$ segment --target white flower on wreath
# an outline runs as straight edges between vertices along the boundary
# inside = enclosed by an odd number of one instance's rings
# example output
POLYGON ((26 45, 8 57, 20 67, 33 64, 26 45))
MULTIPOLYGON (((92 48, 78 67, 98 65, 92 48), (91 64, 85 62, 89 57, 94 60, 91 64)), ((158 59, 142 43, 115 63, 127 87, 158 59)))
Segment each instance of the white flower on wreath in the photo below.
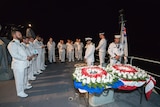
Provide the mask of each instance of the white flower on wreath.
POLYGON ((108 78, 104 78, 103 81, 103 83, 106 83, 110 80, 108 78))
POLYGON ((121 72, 118 72, 118 76, 120 77, 122 75, 121 72))
POLYGON ((106 76, 104 75, 102 75, 102 80, 105 79, 106 76))
POLYGON ((133 79, 137 79, 137 76, 135 75, 134 74, 133 79))
POLYGON ((135 74, 131 72, 130 75, 131 76, 133 76, 135 74))
POLYGON ((132 76, 130 75, 128 75, 128 79, 132 79, 132 76))
POLYGON ((87 77, 87 79, 86 83, 89 84, 91 81, 90 77, 87 77))
POLYGON ((86 84, 87 82, 86 78, 85 80, 84 78, 82 81, 83 84, 86 84))
POLYGON ((97 77, 97 82, 100 83, 101 83, 101 78, 99 77, 97 77))
POLYGON ((92 77, 91 80, 92 83, 96 83, 96 78, 92 77))

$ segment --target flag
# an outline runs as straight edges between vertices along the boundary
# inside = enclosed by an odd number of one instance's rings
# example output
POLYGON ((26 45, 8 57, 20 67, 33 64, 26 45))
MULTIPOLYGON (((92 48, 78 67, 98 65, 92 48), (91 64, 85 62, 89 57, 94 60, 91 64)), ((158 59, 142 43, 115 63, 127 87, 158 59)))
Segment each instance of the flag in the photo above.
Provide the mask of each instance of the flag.
POLYGON ((156 83, 156 81, 151 75, 150 77, 147 84, 145 88, 146 99, 148 100, 149 99, 153 89, 156 83))
POLYGON ((128 48, 127 35, 125 25, 124 23, 121 23, 121 42, 124 48, 124 63, 127 63, 128 52, 128 48))

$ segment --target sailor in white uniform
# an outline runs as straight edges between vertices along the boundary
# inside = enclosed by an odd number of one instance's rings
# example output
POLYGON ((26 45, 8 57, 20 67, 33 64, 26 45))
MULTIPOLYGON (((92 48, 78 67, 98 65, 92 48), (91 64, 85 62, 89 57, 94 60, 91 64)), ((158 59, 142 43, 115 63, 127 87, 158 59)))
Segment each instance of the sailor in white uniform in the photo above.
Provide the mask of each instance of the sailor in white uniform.
MULTIPOLYGON (((32 60, 29 61, 29 66, 27 67, 27 69, 25 69, 25 74, 24 74, 24 89, 29 89, 32 88, 31 84, 29 82, 30 77, 29 76, 31 71, 31 64, 32 64, 32 60), (29 77, 29 78, 28 77, 29 77)), ((27 53, 27 56, 29 56, 29 57, 33 57, 30 52, 28 47, 27 47, 27 44, 26 44, 26 37, 23 37, 22 42, 21 43, 26 53, 27 53)))
POLYGON ((47 44, 48 52, 48 59, 50 63, 55 62, 56 62, 55 53, 55 48, 56 44, 55 43, 53 40, 53 38, 50 38, 47 44))
POLYGON ((29 61, 33 59, 32 58, 28 56, 27 55, 26 51, 25 50, 21 44, 20 41, 22 39, 22 35, 21 32, 15 29, 16 30, 14 30, 11 32, 13 39, 9 44, 8 47, 9 53, 11 54, 12 58, 11 68, 13 69, 15 81, 16 86, 17 96, 22 97, 26 97, 29 95, 25 93, 24 90, 25 86, 24 88, 24 78, 25 70, 29 65, 29 61))
POLYGON ((57 46, 57 47, 59 51, 59 59, 61 62, 62 63, 66 62, 65 61, 65 53, 66 45, 65 45, 63 40, 60 40, 60 41, 57 46))
POLYGON ((74 46, 72 41, 69 41, 67 45, 68 51, 68 56, 69 62, 73 61, 74 63, 74 46))
POLYGON ((115 35, 114 38, 115 36, 114 42, 111 43, 108 48, 108 52, 110 56, 110 65, 119 64, 121 64, 122 57, 124 56, 124 50, 123 46, 120 42, 121 35, 115 35))
POLYGON ((38 51, 35 47, 34 43, 33 45, 34 39, 33 37, 29 37, 29 44, 32 48, 31 51, 32 51, 31 54, 32 52, 35 56, 33 59, 32 65, 33 69, 33 74, 36 75, 41 74, 39 73, 38 72, 37 63, 38 51), (32 50, 32 49, 33 49, 34 50, 32 50))
POLYGON ((68 46, 71 41, 70 39, 67 39, 66 48, 66 57, 69 61, 69 52, 68 49, 69 51, 68 46))
POLYGON ((78 59, 78 47, 77 42, 78 44, 79 39, 77 38, 74 44, 75 50, 75 58, 78 59))
POLYGON ((100 41, 97 47, 96 46, 96 50, 99 50, 99 54, 100 66, 104 66, 103 65, 105 62, 106 51, 107 41, 105 38, 105 37, 104 33, 99 33, 99 36, 101 40, 100 41))
POLYGON ((45 58, 46 48, 45 50, 46 45, 44 45, 43 41, 44 43, 44 39, 41 37, 40 36, 41 39, 40 40, 41 46, 44 46, 44 48, 42 48, 42 53, 41 66, 41 70, 45 70, 47 66, 46 64, 45 66, 45 58))
POLYGON ((38 36, 36 36, 36 38, 33 43, 38 52, 38 55, 36 60, 37 64, 37 71, 38 73, 42 73, 44 71, 41 71, 41 67, 42 63, 41 65, 42 61, 42 49, 46 47, 44 45, 43 47, 40 41, 40 37, 38 36))
POLYGON ((36 53, 35 55, 34 50, 35 50, 33 46, 29 41, 29 37, 26 37, 26 40, 25 40, 27 48, 28 48, 31 55, 33 57, 31 61, 29 62, 31 62, 28 70, 28 80, 34 80, 37 78, 34 76, 34 72, 33 68, 34 70, 33 65, 35 64, 33 64, 36 57, 36 53))
POLYGON ((95 45, 91 42, 92 38, 88 37, 89 38, 85 38, 85 40, 87 43, 87 48, 86 49, 84 58, 87 63, 87 66, 91 66, 94 65, 95 57, 94 59, 95 45))
POLYGON ((78 60, 82 60, 82 54, 84 45, 83 44, 81 41, 81 39, 79 39, 77 43, 77 58, 78 60))

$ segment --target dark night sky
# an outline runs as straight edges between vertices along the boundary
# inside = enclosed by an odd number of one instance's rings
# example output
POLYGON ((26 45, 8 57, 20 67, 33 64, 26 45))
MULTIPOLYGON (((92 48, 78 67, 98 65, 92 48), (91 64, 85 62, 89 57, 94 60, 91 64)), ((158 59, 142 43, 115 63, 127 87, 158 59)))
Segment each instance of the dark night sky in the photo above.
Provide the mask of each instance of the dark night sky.
POLYGON ((0 23, 5 24, 11 24, 9 23, 17 24, 21 24, 27 26, 27 23, 30 22, 33 24, 33 28, 36 34, 40 34, 47 40, 51 34, 55 39, 57 41, 64 38, 65 39, 70 38, 74 39, 77 37, 83 38, 87 36, 93 37, 95 42, 100 40, 97 35, 99 31, 106 31, 106 37, 110 43, 111 42, 114 34, 119 33, 120 27, 118 23, 118 18, 119 14, 118 11, 123 8, 125 11, 125 18, 127 21, 126 25, 129 44, 130 55, 138 56, 142 56, 147 58, 160 60, 160 51, 159 53, 160 45, 159 39, 160 34, 159 33, 160 17, 159 13, 160 7, 160 3, 156 2, 153 0, 148 1, 138 0, 130 1, 132 0, 97 0, 93 1, 93 0, 88 1, 88 0, 83 1, 77 0, 72 1, 70 0, 55 0, 57 1, 51 0, 44 0, 40 1, 34 0, 23 0, 19 1, 15 0, 5 0, 0 3, 0 23))

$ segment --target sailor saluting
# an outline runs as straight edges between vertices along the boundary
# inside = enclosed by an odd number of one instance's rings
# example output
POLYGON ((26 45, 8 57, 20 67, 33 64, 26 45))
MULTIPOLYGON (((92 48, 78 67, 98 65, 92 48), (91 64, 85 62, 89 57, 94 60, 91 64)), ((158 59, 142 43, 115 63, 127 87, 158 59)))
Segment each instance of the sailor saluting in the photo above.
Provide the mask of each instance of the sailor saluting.
POLYGON ((85 40, 87 44, 87 48, 86 49, 84 58, 87 63, 87 66, 93 66, 94 64, 95 59, 94 59, 95 45, 91 42, 92 40, 92 38, 88 37, 89 38, 85 38, 85 40))
POLYGON ((121 63, 123 55, 124 55, 124 51, 123 46, 120 42, 121 35, 116 35, 115 34, 114 39, 115 37, 114 42, 111 43, 108 48, 108 53, 110 56, 110 65, 119 64, 121 63))

